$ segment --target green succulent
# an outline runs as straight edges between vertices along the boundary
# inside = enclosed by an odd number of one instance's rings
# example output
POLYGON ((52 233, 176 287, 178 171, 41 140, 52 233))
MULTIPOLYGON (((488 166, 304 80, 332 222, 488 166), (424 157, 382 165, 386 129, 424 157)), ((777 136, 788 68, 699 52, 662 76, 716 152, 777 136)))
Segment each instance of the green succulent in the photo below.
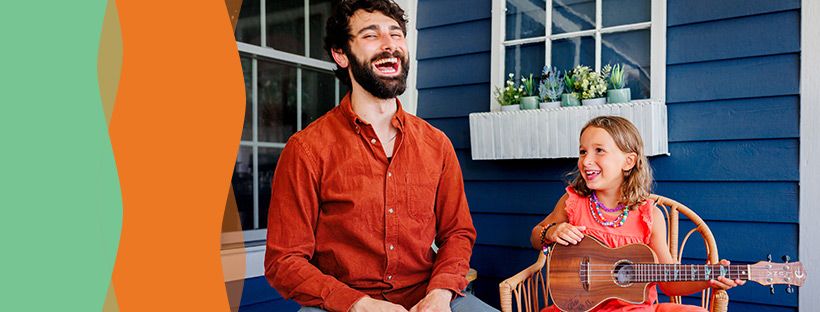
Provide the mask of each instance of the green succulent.
POLYGON ((617 65, 612 66, 611 73, 609 80, 612 89, 621 89, 625 87, 626 83, 626 75, 625 66, 619 64, 615 64, 617 65))

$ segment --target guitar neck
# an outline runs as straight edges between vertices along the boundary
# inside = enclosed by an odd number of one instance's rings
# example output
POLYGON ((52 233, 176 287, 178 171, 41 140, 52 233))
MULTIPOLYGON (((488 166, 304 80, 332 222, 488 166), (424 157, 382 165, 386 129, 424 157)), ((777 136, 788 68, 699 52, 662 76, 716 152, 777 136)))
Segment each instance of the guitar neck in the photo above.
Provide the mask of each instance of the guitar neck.
POLYGON ((718 278, 722 276, 731 279, 749 280, 751 275, 750 272, 751 267, 748 265, 732 265, 728 266, 718 265, 674 264, 636 263, 633 266, 633 271, 632 282, 668 282, 691 281, 705 281, 718 278))

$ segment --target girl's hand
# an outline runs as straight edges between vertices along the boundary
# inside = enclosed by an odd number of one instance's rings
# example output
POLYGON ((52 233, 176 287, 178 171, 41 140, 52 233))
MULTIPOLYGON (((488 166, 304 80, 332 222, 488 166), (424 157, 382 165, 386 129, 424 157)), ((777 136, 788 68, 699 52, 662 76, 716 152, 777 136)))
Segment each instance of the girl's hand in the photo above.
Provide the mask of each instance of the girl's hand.
MULTIPOLYGON (((737 286, 745 285, 745 281, 737 279, 738 280, 732 280, 722 276, 715 280, 710 280, 709 283, 710 287, 714 289, 727 290, 737 286)), ((731 261, 724 259, 720 261, 720 265, 729 266, 731 261)))
POLYGON ((549 240, 565 246, 572 244, 574 245, 581 241, 584 237, 584 234, 582 232, 587 228, 584 226, 575 226, 566 222, 564 222, 551 227, 548 230, 547 237, 549 240))

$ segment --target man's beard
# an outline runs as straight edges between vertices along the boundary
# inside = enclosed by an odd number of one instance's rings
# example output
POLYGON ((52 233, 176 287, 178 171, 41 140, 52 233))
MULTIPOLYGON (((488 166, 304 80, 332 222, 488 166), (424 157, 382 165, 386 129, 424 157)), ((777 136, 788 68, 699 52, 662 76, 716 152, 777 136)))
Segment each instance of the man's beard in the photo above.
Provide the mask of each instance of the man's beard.
POLYGON ((360 62, 356 56, 348 52, 348 57, 351 61, 349 66, 353 77, 364 89, 374 96, 381 99, 391 99, 403 94, 406 88, 406 81, 408 74, 409 66, 407 61, 402 53, 397 51, 392 54, 384 52, 372 58, 370 61, 360 62), (394 77, 378 77, 373 66, 373 62, 377 60, 390 57, 394 57, 400 60, 401 64, 401 70, 399 75, 394 77))

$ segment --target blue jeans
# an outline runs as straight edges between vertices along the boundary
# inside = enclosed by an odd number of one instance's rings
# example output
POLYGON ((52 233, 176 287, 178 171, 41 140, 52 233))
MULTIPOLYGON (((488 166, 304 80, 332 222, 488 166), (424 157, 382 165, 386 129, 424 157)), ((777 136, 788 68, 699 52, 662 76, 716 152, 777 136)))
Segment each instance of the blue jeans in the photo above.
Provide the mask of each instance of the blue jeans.
MULTIPOLYGON (((453 312, 481 312, 485 311, 492 312, 498 312, 498 310, 488 305, 476 297, 471 294, 467 293, 463 297, 459 297, 450 302, 450 307, 453 312)), ((313 307, 303 307, 297 312, 324 312, 325 310, 313 307)))

